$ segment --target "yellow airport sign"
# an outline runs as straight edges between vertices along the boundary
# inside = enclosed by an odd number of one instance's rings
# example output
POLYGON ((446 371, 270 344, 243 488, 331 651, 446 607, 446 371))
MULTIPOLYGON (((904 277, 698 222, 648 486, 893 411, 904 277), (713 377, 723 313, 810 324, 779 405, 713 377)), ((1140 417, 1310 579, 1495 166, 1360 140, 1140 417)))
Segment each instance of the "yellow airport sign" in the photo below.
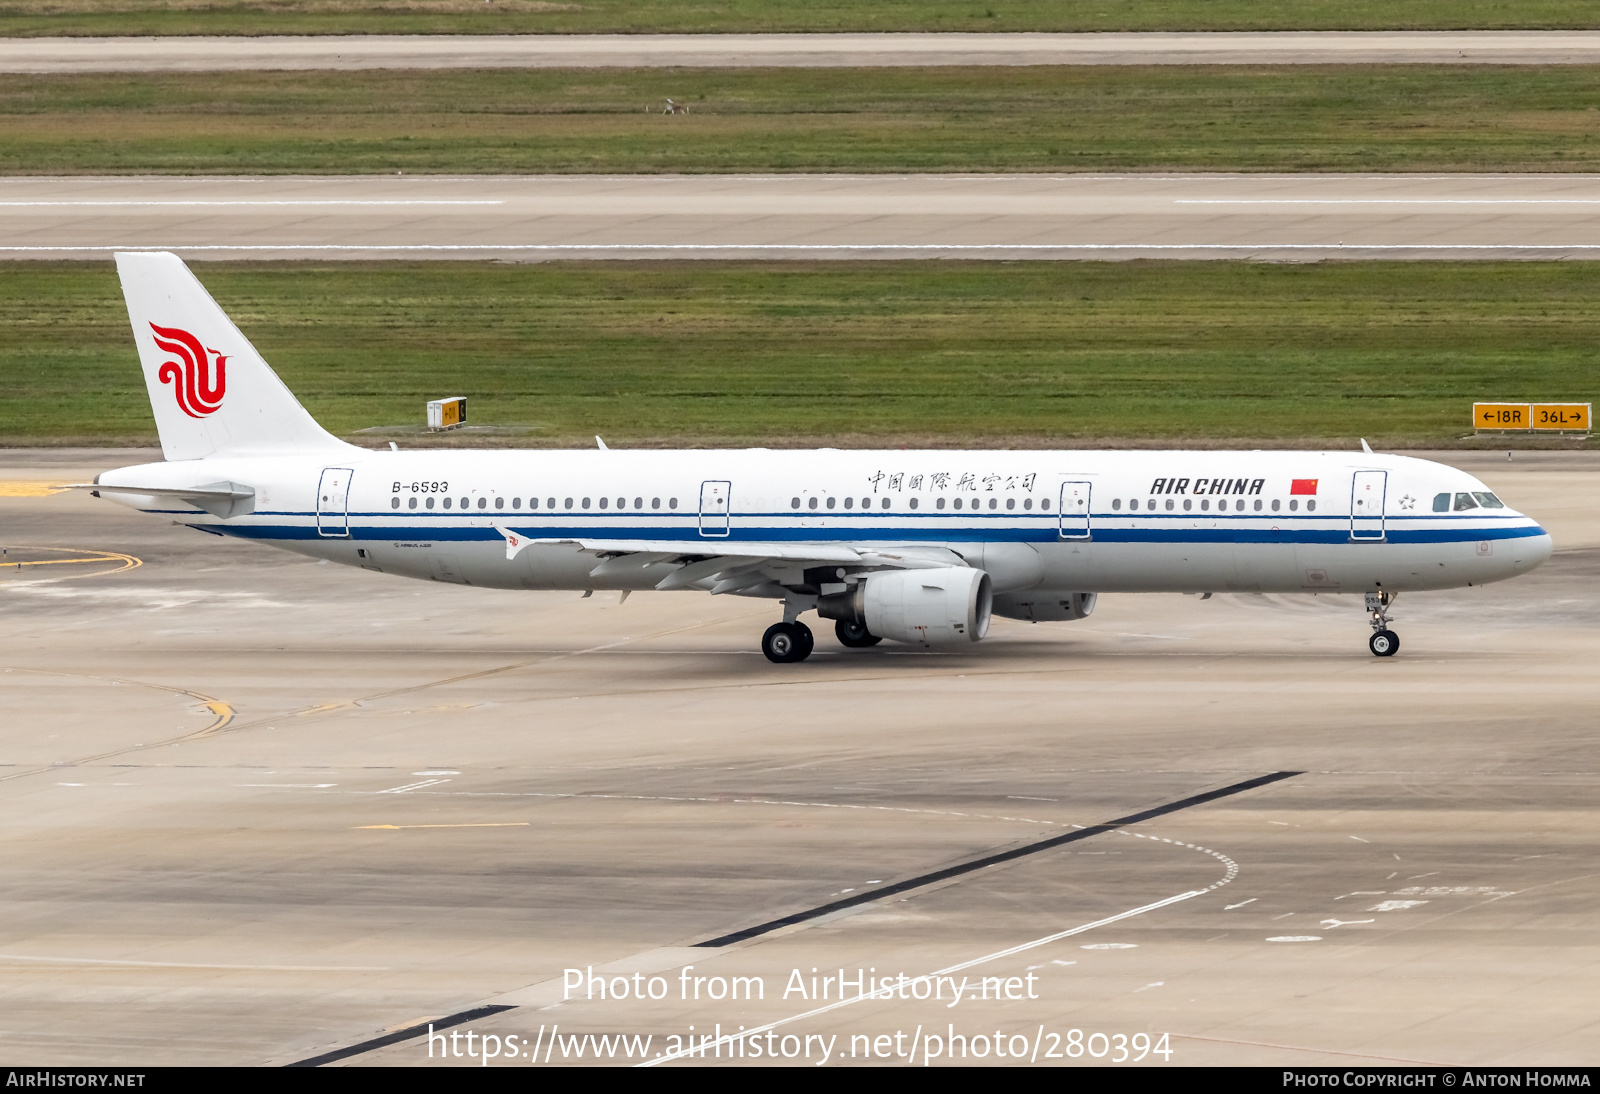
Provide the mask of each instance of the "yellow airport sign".
POLYGON ((1555 404, 1532 404, 1530 408, 1530 429, 1537 431, 1556 431, 1589 432, 1591 428, 1591 403, 1559 403, 1555 404))
POLYGON ((1530 427, 1530 404, 1490 403, 1474 403, 1473 408, 1473 425, 1476 430, 1527 431, 1530 427))

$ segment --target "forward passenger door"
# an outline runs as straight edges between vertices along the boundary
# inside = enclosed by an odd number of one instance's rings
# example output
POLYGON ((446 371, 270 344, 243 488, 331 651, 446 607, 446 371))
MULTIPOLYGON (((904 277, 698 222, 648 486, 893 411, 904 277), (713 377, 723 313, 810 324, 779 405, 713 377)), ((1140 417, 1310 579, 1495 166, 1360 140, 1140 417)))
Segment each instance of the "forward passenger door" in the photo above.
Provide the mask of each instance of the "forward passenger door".
POLYGON ((1385 538, 1384 515, 1387 471, 1360 471, 1354 473, 1352 491, 1350 537, 1354 541, 1377 542, 1385 538))

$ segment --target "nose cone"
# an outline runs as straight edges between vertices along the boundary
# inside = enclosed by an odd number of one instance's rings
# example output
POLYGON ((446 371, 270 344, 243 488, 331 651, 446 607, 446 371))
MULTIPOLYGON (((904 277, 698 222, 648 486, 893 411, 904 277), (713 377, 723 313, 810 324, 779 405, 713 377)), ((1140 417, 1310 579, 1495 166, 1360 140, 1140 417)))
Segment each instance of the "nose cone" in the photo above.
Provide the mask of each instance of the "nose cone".
POLYGON ((1548 560, 1553 552, 1553 538, 1541 527, 1534 525, 1537 534, 1512 541, 1515 545, 1510 552, 1514 572, 1520 574, 1533 570, 1548 560))

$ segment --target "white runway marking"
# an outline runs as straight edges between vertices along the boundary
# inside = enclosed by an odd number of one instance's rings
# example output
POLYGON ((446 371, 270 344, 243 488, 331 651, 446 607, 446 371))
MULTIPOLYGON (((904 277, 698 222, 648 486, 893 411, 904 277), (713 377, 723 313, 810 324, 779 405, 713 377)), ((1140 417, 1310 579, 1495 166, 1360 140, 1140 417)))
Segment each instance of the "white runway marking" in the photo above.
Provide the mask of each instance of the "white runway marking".
MULTIPOLYGON (((1140 915, 1201 895, 1208 890, 1191 890, 1148 904, 941 969, 925 975, 930 979, 949 975, 1140 915)), ((845 999, 808 1011, 720 1038, 689 1050, 672 1053, 633 1066, 638 1067, 652 1067, 678 1059, 704 1056, 708 1050, 714 1050, 737 1039, 761 1035, 770 1030, 827 1013, 863 1000, 882 997, 886 994, 882 989, 845 999)))
POLYGON ((449 779, 427 779, 420 781, 375 792, 381 794, 399 794, 430 787, 450 781, 449 779))

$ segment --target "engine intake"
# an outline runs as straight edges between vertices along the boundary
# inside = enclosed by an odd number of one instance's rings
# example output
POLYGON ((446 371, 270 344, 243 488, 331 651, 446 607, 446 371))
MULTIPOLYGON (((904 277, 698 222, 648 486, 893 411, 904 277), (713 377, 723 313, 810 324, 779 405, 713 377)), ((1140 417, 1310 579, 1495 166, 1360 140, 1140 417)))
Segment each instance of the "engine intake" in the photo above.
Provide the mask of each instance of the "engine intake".
POLYGON ((847 591, 818 597, 817 610, 821 617, 864 624, 872 634, 897 641, 926 645, 977 642, 987 635, 994 599, 989 575, 980 570, 963 567, 939 567, 871 573, 847 591))

